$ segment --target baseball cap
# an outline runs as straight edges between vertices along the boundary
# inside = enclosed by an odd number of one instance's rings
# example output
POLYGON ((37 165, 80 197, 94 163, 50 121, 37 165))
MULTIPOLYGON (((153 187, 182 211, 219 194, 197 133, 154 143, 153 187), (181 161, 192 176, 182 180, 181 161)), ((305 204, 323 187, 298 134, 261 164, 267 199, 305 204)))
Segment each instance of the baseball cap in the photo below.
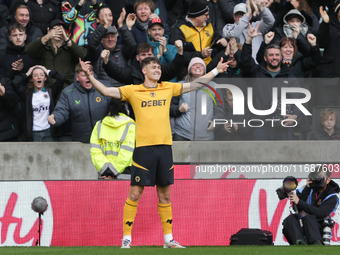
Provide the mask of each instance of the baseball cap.
POLYGON ((160 18, 154 18, 150 20, 149 20, 148 24, 148 28, 151 28, 153 25, 158 24, 164 28, 164 26, 160 18))
POLYGON ((51 29, 55 26, 57 25, 61 25, 65 28, 63 29, 68 29, 68 24, 65 23, 58 19, 56 19, 52 21, 51 22, 49 26, 49 29, 51 29))
POLYGON ((117 34, 118 32, 115 27, 109 26, 107 29, 106 35, 109 34, 117 34))
POLYGON ((244 3, 240 3, 236 5, 235 6, 233 12, 233 14, 237 14, 235 13, 240 12, 246 13, 247 11, 246 4, 244 3))

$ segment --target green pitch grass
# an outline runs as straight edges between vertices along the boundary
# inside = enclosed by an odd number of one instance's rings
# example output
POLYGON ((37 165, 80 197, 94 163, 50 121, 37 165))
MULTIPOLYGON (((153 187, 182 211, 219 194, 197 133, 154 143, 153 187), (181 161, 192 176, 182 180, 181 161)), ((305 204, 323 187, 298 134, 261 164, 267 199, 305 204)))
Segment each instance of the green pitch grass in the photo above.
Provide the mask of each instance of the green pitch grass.
POLYGON ((291 254, 302 255, 330 255, 339 254, 340 247, 334 246, 221 246, 202 246, 188 247, 185 249, 163 249, 162 247, 148 246, 141 246, 137 247, 133 247, 130 249, 120 249, 120 247, 0 247, 0 254, 9 255, 53 255, 57 254, 85 255, 113 255, 128 254, 145 255, 174 254, 197 255, 202 254, 207 255, 211 254, 216 255, 222 254, 239 255, 251 254, 249 255, 287 255, 291 254))

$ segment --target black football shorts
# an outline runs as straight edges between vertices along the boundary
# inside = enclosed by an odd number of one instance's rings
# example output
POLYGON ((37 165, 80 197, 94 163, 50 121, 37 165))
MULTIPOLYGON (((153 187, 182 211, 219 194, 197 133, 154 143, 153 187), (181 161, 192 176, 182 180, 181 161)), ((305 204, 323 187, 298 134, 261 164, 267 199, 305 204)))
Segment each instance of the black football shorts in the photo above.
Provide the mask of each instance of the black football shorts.
POLYGON ((151 146, 138 147, 134 149, 133 162, 131 172, 131 185, 152 186, 166 186, 170 185, 174 183, 174 169, 172 153, 172 149, 170 145, 155 145, 151 146))

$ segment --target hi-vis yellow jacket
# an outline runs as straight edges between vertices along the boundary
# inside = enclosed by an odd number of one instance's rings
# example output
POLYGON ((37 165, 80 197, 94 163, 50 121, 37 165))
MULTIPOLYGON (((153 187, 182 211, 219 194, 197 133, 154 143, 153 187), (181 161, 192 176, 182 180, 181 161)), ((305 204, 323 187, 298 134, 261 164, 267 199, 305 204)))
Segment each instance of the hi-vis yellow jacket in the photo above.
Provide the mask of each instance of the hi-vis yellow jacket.
POLYGON ((121 113, 116 117, 105 117, 102 121, 98 121, 92 132, 90 140, 90 152, 92 161, 100 175, 108 168, 116 175, 123 172, 125 168, 132 165, 132 158, 135 145, 135 122, 129 117, 121 113))

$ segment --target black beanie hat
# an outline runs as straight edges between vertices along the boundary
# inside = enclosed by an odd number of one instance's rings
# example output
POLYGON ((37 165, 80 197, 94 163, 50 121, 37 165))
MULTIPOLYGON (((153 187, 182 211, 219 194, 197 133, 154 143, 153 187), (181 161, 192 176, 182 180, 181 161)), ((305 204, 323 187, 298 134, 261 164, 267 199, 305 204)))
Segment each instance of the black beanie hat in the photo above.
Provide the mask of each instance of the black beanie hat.
POLYGON ((335 0, 334 3, 334 11, 336 15, 337 13, 340 9, 339 10, 340 4, 340 0, 335 0))
POLYGON ((188 13, 188 17, 193 18, 200 16, 204 14, 209 11, 209 10, 208 6, 207 1, 203 0, 195 0, 194 2, 193 0, 189 8, 188 13))

